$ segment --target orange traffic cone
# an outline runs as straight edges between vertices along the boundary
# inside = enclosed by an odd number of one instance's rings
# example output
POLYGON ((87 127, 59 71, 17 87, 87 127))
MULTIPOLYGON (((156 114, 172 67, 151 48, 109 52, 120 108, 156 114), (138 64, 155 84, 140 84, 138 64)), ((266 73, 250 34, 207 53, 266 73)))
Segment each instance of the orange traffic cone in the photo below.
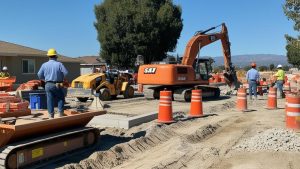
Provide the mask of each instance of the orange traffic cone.
POLYGON ((289 93, 285 95, 285 108, 286 120, 287 122, 287 110, 288 102, 288 98, 291 93, 289 93))
POLYGON ((191 104, 190 108, 190 112, 189 117, 199 117, 203 116, 203 112, 202 97, 202 90, 198 89, 199 90, 192 90, 191 104))
POLYGON ((239 88, 237 94, 237 105, 236 105, 238 110, 245 111, 247 110, 247 99, 246 88, 239 88))
POLYGON ((292 129, 300 129, 300 97, 299 95, 295 95, 292 94, 288 95, 287 100, 286 117, 286 127, 292 129))
POLYGON ((272 109, 270 110, 274 109, 277 109, 277 88, 270 87, 269 90, 268 98, 268 102, 267 109, 272 109))
POLYGON ((172 92, 170 91, 160 91, 160 100, 159 104, 158 121, 160 123, 171 123, 175 121, 173 121, 172 106, 172 92))

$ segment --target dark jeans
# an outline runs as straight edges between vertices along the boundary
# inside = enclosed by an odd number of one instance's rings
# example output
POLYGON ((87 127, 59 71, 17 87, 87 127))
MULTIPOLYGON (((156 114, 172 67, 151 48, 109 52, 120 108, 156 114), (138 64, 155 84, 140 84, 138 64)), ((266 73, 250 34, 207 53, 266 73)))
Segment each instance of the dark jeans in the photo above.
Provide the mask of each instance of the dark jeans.
POLYGON ((54 116, 54 109, 55 101, 59 102, 58 103, 58 109, 60 116, 62 116, 64 111, 64 102, 65 98, 64 97, 64 93, 62 88, 57 88, 55 84, 56 83, 46 83, 45 88, 47 96, 47 107, 49 115, 49 116, 53 118, 54 116))
POLYGON ((252 95, 252 93, 253 91, 254 97, 257 97, 257 85, 256 81, 251 81, 250 79, 249 84, 249 95, 251 99, 252 95))

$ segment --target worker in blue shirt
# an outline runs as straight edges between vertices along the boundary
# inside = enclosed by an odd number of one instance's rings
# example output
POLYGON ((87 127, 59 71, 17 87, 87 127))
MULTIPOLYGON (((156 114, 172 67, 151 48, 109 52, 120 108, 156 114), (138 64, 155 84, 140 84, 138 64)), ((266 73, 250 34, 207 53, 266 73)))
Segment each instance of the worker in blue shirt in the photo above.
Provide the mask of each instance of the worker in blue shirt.
POLYGON ((68 73, 68 72, 62 63, 57 61, 57 53, 55 49, 49 49, 47 53, 48 58, 49 56, 49 61, 43 64, 40 69, 38 73, 38 77, 41 79, 45 80, 46 84, 45 87, 47 98, 47 107, 49 115, 49 118, 54 118, 54 102, 56 101, 58 102, 58 106, 59 116, 62 117, 64 113, 64 106, 65 96, 63 90, 63 82, 65 77, 68 73))
POLYGON ((251 69, 247 72, 246 77, 246 79, 249 85, 249 96, 251 101, 252 99, 252 91, 256 100, 257 98, 257 84, 259 83, 259 79, 260 77, 259 73, 256 69, 256 63, 252 62, 254 63, 251 63, 251 69))

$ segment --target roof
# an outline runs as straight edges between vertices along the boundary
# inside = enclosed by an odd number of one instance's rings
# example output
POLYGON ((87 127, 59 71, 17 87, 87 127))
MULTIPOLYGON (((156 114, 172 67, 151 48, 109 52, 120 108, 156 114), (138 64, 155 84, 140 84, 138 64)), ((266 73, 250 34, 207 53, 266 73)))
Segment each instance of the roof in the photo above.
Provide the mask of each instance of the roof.
MULTIPOLYGON (((16 44, 0 40, 0 56, 10 56, 14 57, 27 56, 42 57, 46 57, 47 52, 42 50, 32 48, 16 44)), ((74 58, 69 57, 65 56, 59 54, 58 60, 64 62, 80 62, 80 61, 74 58)))
POLYGON ((77 58, 83 62, 81 63, 90 64, 97 64, 102 63, 102 64, 106 62, 101 58, 98 56, 82 56, 77 58))

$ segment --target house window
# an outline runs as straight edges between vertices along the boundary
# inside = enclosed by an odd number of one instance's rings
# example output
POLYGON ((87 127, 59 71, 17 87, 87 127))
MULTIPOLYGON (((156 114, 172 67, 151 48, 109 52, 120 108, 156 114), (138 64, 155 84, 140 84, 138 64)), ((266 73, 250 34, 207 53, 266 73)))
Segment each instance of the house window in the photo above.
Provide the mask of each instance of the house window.
POLYGON ((22 62, 22 73, 30 73, 28 74, 32 73, 35 73, 35 60, 33 59, 23 59, 22 62))

